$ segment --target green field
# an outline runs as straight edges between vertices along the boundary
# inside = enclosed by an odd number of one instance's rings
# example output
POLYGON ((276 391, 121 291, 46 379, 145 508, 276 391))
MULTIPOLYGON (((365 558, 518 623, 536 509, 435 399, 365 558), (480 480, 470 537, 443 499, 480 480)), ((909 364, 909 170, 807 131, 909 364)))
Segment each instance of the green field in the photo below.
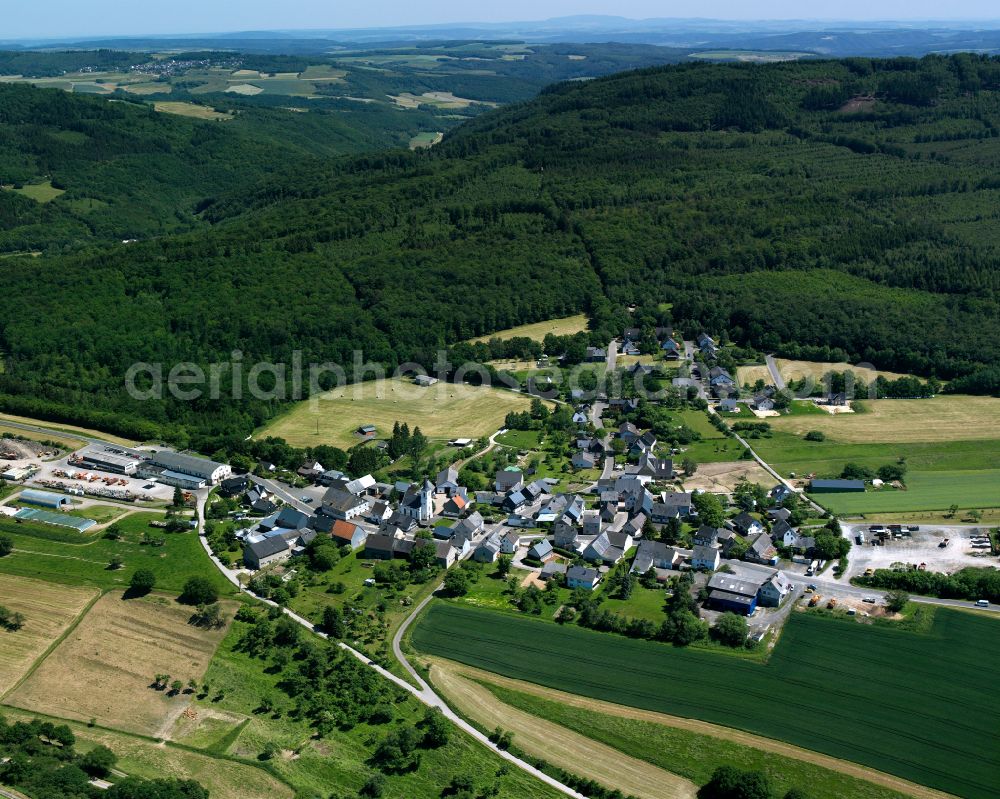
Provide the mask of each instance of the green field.
POLYGON ((877 513, 940 510, 956 504, 963 509, 1000 507, 1000 470, 963 471, 914 472, 906 477, 906 491, 886 489, 861 493, 846 493, 818 494, 813 496, 816 501, 836 514, 877 513))
POLYGON ((16 522, 5 517, 0 518, 0 534, 9 535, 14 541, 15 551, 0 559, 0 572, 72 585, 93 585, 104 589, 125 588, 133 572, 141 567, 151 569, 157 577, 157 588, 166 591, 179 591, 190 576, 204 576, 217 586, 222 595, 234 590, 205 555, 195 532, 171 533, 149 526, 149 522, 163 518, 162 514, 136 513, 122 519, 119 523, 124 532, 123 540, 113 541, 101 537, 101 533, 82 535, 48 525, 16 522), (159 547, 140 543, 142 534, 148 532, 152 537, 165 539, 164 545, 159 547), (124 563, 122 569, 112 570, 108 568, 111 556, 120 556, 124 563))
POLYGON ((989 670, 1000 655, 1000 637, 995 620, 938 608, 933 628, 927 634, 812 615, 794 614, 767 665, 592 632, 576 627, 558 627, 526 618, 446 604, 435 604, 414 630, 411 640, 415 649, 512 677, 603 700, 734 727, 853 761, 970 799, 994 797, 1000 765, 1000 734, 995 723, 1000 701, 987 687, 989 670), (628 679, 608 679, 626 667, 628 679), (941 689, 943 674, 947 679, 947 691, 941 689))
POLYGON ((811 799, 902 799, 906 794, 808 762, 714 736, 645 720, 599 712, 593 707, 575 707, 565 702, 534 695, 483 681, 484 686, 506 704, 560 725, 699 784, 706 783, 720 763, 767 774, 778 797, 793 787, 806 788, 811 799))
POLYGON ((64 190, 53 187, 50 181, 38 182, 40 183, 24 184, 21 188, 5 187, 4 188, 14 192, 40 203, 48 203, 66 192, 64 190))
POLYGON ((282 437, 294 446, 309 446, 321 443, 349 447, 361 441, 354 433, 360 425, 375 424, 378 438, 389 437, 396 421, 408 423, 411 429, 419 428, 430 439, 473 438, 492 433, 501 427, 508 412, 526 410, 530 403, 526 396, 508 391, 441 382, 423 389, 404 379, 389 379, 383 381, 356 384, 324 394, 314 405, 309 401, 301 402, 268 425, 260 434, 282 437))

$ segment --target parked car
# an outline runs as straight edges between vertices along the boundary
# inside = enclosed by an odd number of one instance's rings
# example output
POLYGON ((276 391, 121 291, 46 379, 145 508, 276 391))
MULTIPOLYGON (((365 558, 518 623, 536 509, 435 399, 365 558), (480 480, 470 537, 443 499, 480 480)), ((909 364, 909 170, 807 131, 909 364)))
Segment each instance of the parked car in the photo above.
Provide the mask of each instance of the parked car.
POLYGON ((865 603, 871 604, 875 604, 877 600, 873 597, 866 597, 868 596, 864 597, 862 601, 865 603))

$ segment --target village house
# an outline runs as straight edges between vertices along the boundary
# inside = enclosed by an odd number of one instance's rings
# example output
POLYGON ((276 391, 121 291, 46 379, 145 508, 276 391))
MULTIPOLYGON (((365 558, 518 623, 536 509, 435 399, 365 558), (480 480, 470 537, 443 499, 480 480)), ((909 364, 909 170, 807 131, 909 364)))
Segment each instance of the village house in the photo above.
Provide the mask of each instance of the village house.
POLYGON ((720 551, 718 547, 713 545, 698 545, 696 544, 692 550, 691 561, 692 568, 697 569, 716 570, 719 566, 721 559, 720 551))
POLYGON ((543 561, 553 554, 553 548, 551 543, 546 539, 542 538, 534 542, 528 550, 527 556, 539 561, 543 561))
POLYGON ((483 563, 494 563, 498 559, 501 549, 501 537, 498 532, 494 532, 481 542, 473 553, 473 559, 478 562, 483 563))
POLYGON ((776 564, 778 560, 778 555, 777 551, 773 545, 769 535, 765 533, 761 533, 749 539, 749 546, 743 558, 749 562, 772 565, 776 564))
POLYGON ((339 545, 349 545, 352 549, 356 549, 364 544, 367 538, 367 534, 364 529, 350 522, 342 520, 335 520, 330 532, 332 540, 339 545))
MULTIPOLYGON (((675 570, 683 561, 683 555, 681 551, 662 542, 647 540, 641 540, 639 544, 630 570, 636 574, 645 574, 651 568, 662 571, 675 570)), ((661 579, 659 573, 657 579, 661 579)), ((662 579, 666 579, 665 574, 662 579)))
POLYGON ((371 504, 367 498, 357 496, 337 487, 331 487, 325 493, 321 501, 321 512, 336 519, 349 520, 362 515, 370 508, 371 504))
POLYGON ((660 501, 653 503, 651 510, 651 519, 656 524, 664 524, 672 518, 685 518, 691 515, 693 511, 692 496, 691 492, 664 492, 661 496, 660 501))
POLYGON ((742 512, 731 520, 732 527, 743 536, 750 536, 765 532, 765 528, 762 522, 746 512, 742 512))
POLYGON ((613 565, 621 560, 625 554, 633 545, 633 538, 629 533, 621 532, 604 531, 598 536, 583 550, 582 557, 586 560, 593 563, 602 563, 613 565))
POLYGON ((575 550, 578 537, 578 531, 576 526, 565 520, 558 520, 553 527, 553 542, 555 546, 562 549, 575 550))
POLYGON ((512 555, 516 553, 520 545, 521 535, 511 530, 501 538, 501 546, 500 553, 506 555, 512 555))
POLYGON ((523 484, 523 474, 519 469, 507 468, 496 473, 495 480, 495 491, 499 494, 503 494, 520 489, 523 484))
POLYGON ((568 588, 573 589, 582 588, 586 590, 594 590, 600 581, 601 577, 600 572, 595 569, 579 566, 570 566, 566 572, 566 583, 568 588))

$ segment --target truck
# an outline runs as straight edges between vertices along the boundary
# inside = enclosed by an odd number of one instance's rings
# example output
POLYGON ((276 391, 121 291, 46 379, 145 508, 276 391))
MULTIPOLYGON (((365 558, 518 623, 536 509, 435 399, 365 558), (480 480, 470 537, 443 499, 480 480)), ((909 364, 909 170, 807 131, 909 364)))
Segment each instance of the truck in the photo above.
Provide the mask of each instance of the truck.
POLYGON ((859 545, 863 545, 865 542, 865 536, 863 531, 859 531, 855 537, 856 543, 859 545))
POLYGON ((811 576, 815 575, 818 569, 819 565, 819 560, 813 560, 809 566, 806 571, 806 576, 811 576))

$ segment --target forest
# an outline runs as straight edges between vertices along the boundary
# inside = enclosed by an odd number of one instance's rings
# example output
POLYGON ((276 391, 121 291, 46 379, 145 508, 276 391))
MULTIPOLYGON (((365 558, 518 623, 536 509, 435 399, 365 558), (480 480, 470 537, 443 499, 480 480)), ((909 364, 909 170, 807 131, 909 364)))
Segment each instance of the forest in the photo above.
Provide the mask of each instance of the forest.
MULTIPOLYGON (((122 390, 124 373, 134 361, 212 364, 239 350, 246 363, 254 360, 352 363, 354 350, 391 368, 409 360, 431 366, 436 350, 500 329, 581 312, 589 314, 591 342, 604 345, 628 323, 626 307, 688 335, 704 328, 746 347, 789 355, 832 352, 885 369, 937 377, 967 391, 1000 392, 1000 277, 996 218, 1000 188, 1000 60, 966 54, 889 60, 858 59, 772 64, 683 64, 552 85, 535 99, 482 114, 453 131, 429 152, 383 151, 336 159, 268 161, 262 145, 246 140, 247 173, 268 170, 265 176, 220 187, 210 162, 201 176, 198 224, 142 241, 4 261, 5 293, 13 312, 0 317, 0 406, 12 412, 102 426, 142 439, 158 435, 194 445, 222 434, 248 434, 290 398, 132 401, 122 390)), ((126 117, 102 123, 144 146, 135 159, 153 170, 170 148, 174 121, 126 117)), ((70 134, 82 98, 36 91, 14 107, 54 104, 50 125, 70 134)), ((209 123, 183 121, 188 138, 218 136, 209 123)), ((139 192, 132 213, 143 214, 146 200, 139 192)))

